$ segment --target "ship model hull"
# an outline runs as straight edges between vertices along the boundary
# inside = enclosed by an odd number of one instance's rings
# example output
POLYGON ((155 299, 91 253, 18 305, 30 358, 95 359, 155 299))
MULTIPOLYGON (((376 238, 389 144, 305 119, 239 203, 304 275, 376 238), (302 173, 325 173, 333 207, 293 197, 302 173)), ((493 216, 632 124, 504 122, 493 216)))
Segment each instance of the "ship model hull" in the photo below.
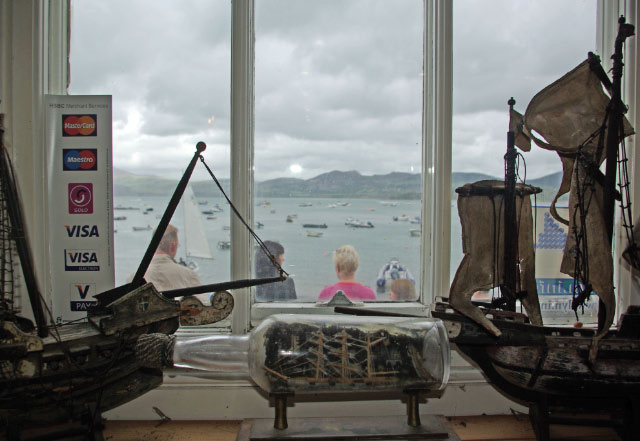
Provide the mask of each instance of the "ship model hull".
POLYGON ((150 283, 129 294, 106 310, 104 315, 91 315, 88 322, 60 326, 56 332, 43 339, 18 327, 15 322, 3 322, 2 339, 4 344, 0 358, 0 425, 15 426, 50 424, 92 417, 136 398, 162 383, 162 369, 141 368, 136 359, 136 345, 138 337, 143 334, 157 332, 168 334, 175 332, 179 323, 179 308, 177 302, 166 299, 154 289, 150 283), (151 312, 150 317, 137 320, 133 317, 141 305, 151 312))
POLYGON ((490 310, 485 311, 503 317, 490 319, 502 332, 502 336, 497 338, 489 335, 482 327, 458 313, 446 311, 441 303, 433 312, 433 316, 444 320, 451 340, 462 353, 478 364, 490 381, 505 394, 518 401, 537 402, 544 398, 559 405, 571 405, 578 401, 594 399, 615 399, 622 400, 640 397, 640 340, 637 335, 640 314, 626 314, 622 320, 621 330, 611 331, 600 341, 597 361, 592 364, 587 360, 595 331, 586 329, 533 325, 525 322, 521 314, 490 310), (635 329, 626 331, 629 321, 635 321, 635 329))

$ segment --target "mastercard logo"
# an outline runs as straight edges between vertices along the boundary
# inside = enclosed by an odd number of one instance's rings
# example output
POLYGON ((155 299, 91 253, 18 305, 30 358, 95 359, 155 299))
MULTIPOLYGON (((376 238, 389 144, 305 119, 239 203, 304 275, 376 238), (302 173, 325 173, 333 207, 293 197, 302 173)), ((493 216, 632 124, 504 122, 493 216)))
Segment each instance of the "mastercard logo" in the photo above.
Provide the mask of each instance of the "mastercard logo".
POLYGON ((97 136, 97 115, 94 114, 90 115, 62 115, 62 130, 63 136, 97 136))

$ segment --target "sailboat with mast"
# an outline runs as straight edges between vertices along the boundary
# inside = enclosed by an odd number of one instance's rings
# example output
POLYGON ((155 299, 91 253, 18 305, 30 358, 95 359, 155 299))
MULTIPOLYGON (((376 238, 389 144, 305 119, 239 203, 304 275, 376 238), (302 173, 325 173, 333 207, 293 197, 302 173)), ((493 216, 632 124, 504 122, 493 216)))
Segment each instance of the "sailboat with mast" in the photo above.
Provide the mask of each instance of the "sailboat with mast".
POLYGON ((214 260, 209 244, 201 219, 201 215, 198 206, 198 202, 195 196, 191 185, 188 185, 185 190, 183 201, 184 226, 183 230, 184 234, 185 265, 196 272, 199 266, 196 259, 203 259, 214 260))
MULTIPOLYGON (((464 258, 457 271, 448 298, 434 305, 433 316, 444 320, 451 341, 482 370, 494 386, 513 399, 526 404, 538 441, 549 440, 549 423, 592 425, 593 420, 580 416, 587 412, 609 412, 608 424, 615 426, 624 440, 637 439, 637 422, 640 415, 640 307, 633 305, 620 317, 617 328, 612 327, 615 315, 612 246, 615 201, 620 201, 623 220, 630 243, 629 250, 637 250, 632 230, 624 138, 634 133, 624 114, 626 108, 621 98, 623 42, 634 34, 634 28, 621 17, 613 58, 613 79, 609 79, 596 56, 592 54, 576 68, 538 93, 529 104, 523 116, 513 109, 514 101, 510 100, 511 121, 505 158, 505 181, 472 183, 458 189, 458 205, 463 228, 464 258), (532 141, 541 148, 557 151, 563 166, 563 180, 549 212, 556 220, 570 226, 560 271, 574 278, 572 307, 576 313, 589 297, 597 295, 600 300, 598 329, 543 326, 534 276, 533 236, 529 196, 540 190, 516 181, 513 162, 518 155, 515 146, 526 152, 532 141), (484 305, 470 301, 474 290, 499 287, 501 296, 484 305), (555 208, 558 198, 569 192, 569 219, 562 219, 555 208), (468 216, 483 216, 496 228, 484 235, 478 230, 484 226, 467 222, 468 216), (527 315, 516 312, 518 302, 525 307, 527 315), (600 166, 607 161, 604 175, 600 166)), ((631 260, 640 261, 637 254, 630 252, 631 260)))

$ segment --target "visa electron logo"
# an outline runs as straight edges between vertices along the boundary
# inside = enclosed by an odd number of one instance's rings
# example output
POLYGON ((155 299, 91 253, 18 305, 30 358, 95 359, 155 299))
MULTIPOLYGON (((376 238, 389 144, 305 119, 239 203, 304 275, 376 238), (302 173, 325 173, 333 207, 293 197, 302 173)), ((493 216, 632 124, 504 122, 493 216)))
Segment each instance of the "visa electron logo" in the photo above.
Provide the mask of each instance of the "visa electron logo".
POLYGON ((62 115, 62 133, 64 137, 73 136, 97 136, 97 114, 92 114, 88 115, 62 115))
POLYGON ((74 250, 64 249, 65 259, 65 271, 100 271, 97 252, 96 250, 74 250))
POLYGON ((98 226, 96 225, 65 225, 65 227, 68 237, 85 238, 99 237, 98 226))
POLYGON ((93 183, 68 183, 68 193, 69 205, 68 212, 71 214, 89 214, 93 213, 93 200, 92 196, 93 190, 93 183))
POLYGON ((90 306, 98 304, 96 300, 86 300, 94 297, 96 294, 96 284, 92 284, 72 283, 69 288, 70 307, 71 311, 86 311, 90 306))
POLYGON ((85 149, 81 150, 71 149, 63 149, 63 171, 93 171, 97 170, 97 149, 85 149))

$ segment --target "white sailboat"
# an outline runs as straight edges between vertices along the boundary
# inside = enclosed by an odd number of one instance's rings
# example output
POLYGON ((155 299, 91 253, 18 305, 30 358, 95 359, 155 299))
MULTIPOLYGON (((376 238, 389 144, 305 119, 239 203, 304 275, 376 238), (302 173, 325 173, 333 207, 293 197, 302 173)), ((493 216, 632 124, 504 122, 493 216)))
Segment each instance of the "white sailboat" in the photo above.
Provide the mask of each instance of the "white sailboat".
POLYGON ((186 265, 195 270, 198 266, 194 258, 207 259, 213 259, 208 240, 203 227, 197 201, 190 185, 186 187, 183 198, 184 220, 184 236, 185 238, 184 245, 186 265))

